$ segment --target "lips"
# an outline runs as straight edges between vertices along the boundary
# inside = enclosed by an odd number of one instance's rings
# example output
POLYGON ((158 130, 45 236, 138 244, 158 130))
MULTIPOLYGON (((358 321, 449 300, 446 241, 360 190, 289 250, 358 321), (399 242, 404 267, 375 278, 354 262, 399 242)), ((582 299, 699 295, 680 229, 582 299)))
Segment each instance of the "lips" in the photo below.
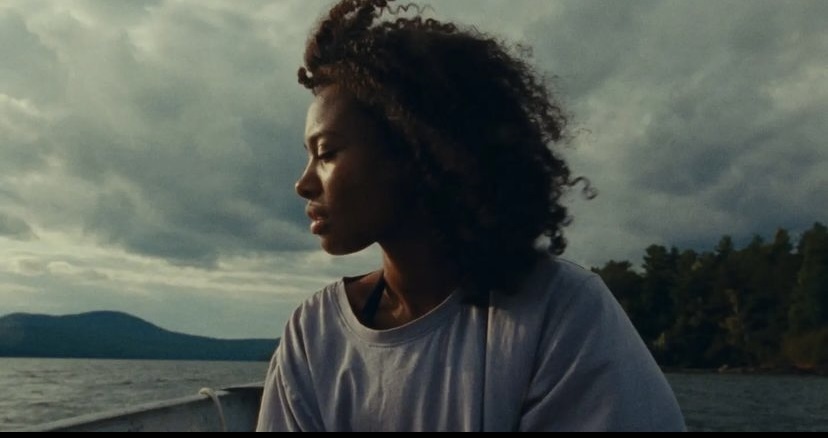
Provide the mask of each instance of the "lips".
POLYGON ((308 206, 306 209, 307 216, 311 219, 310 230, 313 234, 321 234, 325 232, 328 226, 328 217, 326 212, 321 207, 313 206, 308 206))
POLYGON ((309 218, 313 221, 319 220, 323 220, 327 219, 327 214, 321 206, 309 205, 306 209, 306 213, 309 218))

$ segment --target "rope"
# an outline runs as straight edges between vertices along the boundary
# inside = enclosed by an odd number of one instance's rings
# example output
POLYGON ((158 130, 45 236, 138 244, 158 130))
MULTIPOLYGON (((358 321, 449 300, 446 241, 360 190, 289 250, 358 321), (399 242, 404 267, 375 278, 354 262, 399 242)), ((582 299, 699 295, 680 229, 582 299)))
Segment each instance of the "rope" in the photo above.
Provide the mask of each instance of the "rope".
POLYGON ((225 418, 221 404, 220 400, 214 389, 205 387, 205 388, 200 389, 199 394, 207 396, 211 398, 218 411, 221 428, 221 432, 227 432, 227 428, 225 418))

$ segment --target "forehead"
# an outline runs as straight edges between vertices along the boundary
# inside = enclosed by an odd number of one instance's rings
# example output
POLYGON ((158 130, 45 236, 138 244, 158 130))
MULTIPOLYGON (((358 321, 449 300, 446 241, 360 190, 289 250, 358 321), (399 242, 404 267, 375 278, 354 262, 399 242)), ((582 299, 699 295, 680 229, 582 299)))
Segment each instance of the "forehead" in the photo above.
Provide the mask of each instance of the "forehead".
POLYGON ((338 131, 349 131, 366 128, 368 121, 367 116, 362 112, 353 97, 336 86, 328 86, 321 90, 315 97, 308 109, 305 130, 305 138, 310 139, 325 131, 333 130, 338 131))

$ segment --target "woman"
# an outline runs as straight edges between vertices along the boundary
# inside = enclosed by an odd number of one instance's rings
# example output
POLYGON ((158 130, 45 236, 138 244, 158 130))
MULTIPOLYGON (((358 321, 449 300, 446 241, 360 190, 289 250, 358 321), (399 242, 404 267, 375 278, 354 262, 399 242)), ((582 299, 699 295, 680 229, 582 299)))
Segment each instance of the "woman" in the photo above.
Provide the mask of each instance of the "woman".
POLYGON ((307 202, 312 231, 329 254, 350 254, 378 242, 383 254, 381 270, 335 282, 310 298, 292 315, 268 372, 258 430, 683 430, 683 419, 670 387, 621 308, 597 276, 557 257, 566 247, 561 228, 569 222, 560 197, 576 182, 565 163, 547 146, 562 139, 565 119, 545 86, 528 65, 490 37, 435 21, 402 17, 410 8, 392 9, 385 0, 342 0, 331 9, 309 40, 298 80, 316 96, 308 111, 305 138, 309 161, 295 189, 307 202))

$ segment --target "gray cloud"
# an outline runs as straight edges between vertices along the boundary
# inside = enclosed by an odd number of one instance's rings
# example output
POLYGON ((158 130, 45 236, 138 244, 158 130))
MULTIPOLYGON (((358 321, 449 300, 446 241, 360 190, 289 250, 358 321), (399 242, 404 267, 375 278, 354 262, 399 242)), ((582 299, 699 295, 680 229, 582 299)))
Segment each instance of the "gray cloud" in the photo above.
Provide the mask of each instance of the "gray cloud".
MULTIPOLYGON (((824 148, 828 132, 824 120, 828 107, 828 33, 823 26, 828 13, 825 2, 803 1, 710 2, 621 2, 583 1, 562 3, 562 11, 545 22, 536 22, 528 33, 540 65, 559 76, 557 83, 579 126, 591 132, 578 141, 574 160, 577 170, 591 177, 603 194, 592 206, 579 207, 574 234, 581 237, 601 228, 635 236, 640 248, 624 248, 607 238, 600 251, 625 255, 637 252, 651 242, 710 248, 721 234, 749 235, 755 233, 770 235, 777 226, 800 230, 828 216, 828 149, 824 148), (595 228, 587 231, 580 224, 595 228)), ((582 254, 601 252, 587 249, 582 254)))
MULTIPOLYGON (((0 235, 17 239, 34 229, 61 242, 84 234, 94 246, 168 261, 177 266, 207 267, 222 272, 222 261, 238 257, 271 260, 257 267, 263 272, 290 272, 308 279, 291 283, 301 285, 369 269, 376 257, 360 257, 354 262, 305 256, 319 245, 307 232, 302 203, 292 190, 306 159, 301 146, 305 109, 311 96, 296 84, 295 75, 308 29, 330 1, 96 1, 38 2, 7 0, 0 8, 0 42, 0 57, 9 68, 0 68, 0 212, 0 235)), ((824 116, 828 99, 828 34, 824 29, 828 3, 819 1, 574 1, 431 0, 434 16, 449 18, 533 47, 538 70, 556 76, 555 85, 580 134, 566 154, 575 172, 590 177, 602 193, 594 202, 574 201, 569 256, 585 264, 600 264, 610 258, 636 258, 650 242, 711 247, 721 234, 770 234, 777 225, 799 230, 826 217, 828 154, 824 116)), ((94 264, 84 265, 87 280, 97 278, 94 264)), ((38 267, 24 261, 20 269, 32 275, 38 267)), ((267 284, 271 277, 253 277, 252 283, 267 284)), ((228 283, 242 280, 227 271, 228 283)), ((16 287, 47 287, 23 282, 16 287)))
MULTIPOLYGON (((15 311, 69 313, 100 309, 126 310, 170 329, 215 336, 276 336, 296 303, 331 280, 372 270, 378 259, 377 248, 344 259, 325 256, 307 231, 301 203, 291 189, 306 160, 300 142, 305 108, 311 97, 294 82, 306 33, 329 1, 128 1, 70 0, 58 2, 5 1, 0 4, 0 42, 0 57, 9 68, 0 68, 0 263, 0 314, 15 311)), ((817 1, 665 1, 431 0, 434 16, 449 18, 533 47, 538 68, 551 75, 580 135, 565 153, 576 173, 588 175, 602 192, 594 201, 584 202, 573 196, 574 225, 567 232, 570 244, 567 256, 589 266, 614 258, 636 259, 650 242, 708 248, 722 235, 770 234, 777 225, 798 230, 826 217, 828 160, 824 119, 828 94, 827 2, 817 1)))
POLYGON ((0 186, 0 199, 1 197, 4 204, 17 204, 22 203, 21 197, 16 193, 10 190, 5 189, 0 186))
MULTIPOLYGON (((67 9, 48 4, 38 10, 27 4, 27 16, 13 11, 0 12, 4 41, 25 41, 25 48, 5 47, 23 61, 0 84, 0 109, 32 120, 13 124, 20 131, 27 129, 34 134, 3 139, 11 146, 0 151, 0 163, 8 163, 7 176, 32 172, 70 180, 93 191, 77 201, 87 206, 73 222, 42 217, 42 221, 69 228, 81 227, 89 234, 137 253, 166 258, 176 263, 212 266, 221 255, 311 249, 317 245, 307 233, 302 203, 293 192, 292 183, 302 169, 301 128, 309 95, 294 82, 305 28, 277 27, 296 6, 280 7, 269 2, 248 2, 231 8, 219 3, 208 9, 179 2, 147 2, 116 6, 92 1, 74 3, 67 9), (54 93, 33 93, 39 82, 59 90, 54 93)), ((46 217, 49 201, 42 193, 34 195, 48 205, 30 205, 46 217)))
POLYGON ((23 220, 17 217, 4 213, 0 210, 0 237, 5 237, 23 241, 35 239, 37 237, 29 225, 23 220))
POLYGON ((0 45, 0 55, 6 68, 0 69, 0 93, 10 91, 14 92, 18 97, 24 97, 37 103, 58 99, 65 84, 60 75, 60 61, 55 53, 45 46, 36 35, 30 32, 27 26, 25 17, 16 10, 0 10, 0 40, 8 43, 0 45))

